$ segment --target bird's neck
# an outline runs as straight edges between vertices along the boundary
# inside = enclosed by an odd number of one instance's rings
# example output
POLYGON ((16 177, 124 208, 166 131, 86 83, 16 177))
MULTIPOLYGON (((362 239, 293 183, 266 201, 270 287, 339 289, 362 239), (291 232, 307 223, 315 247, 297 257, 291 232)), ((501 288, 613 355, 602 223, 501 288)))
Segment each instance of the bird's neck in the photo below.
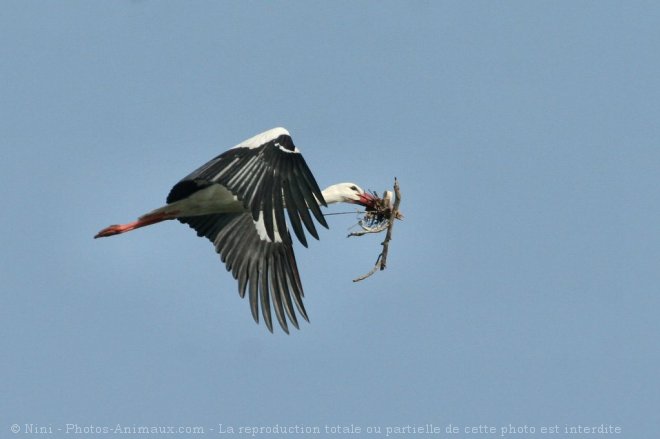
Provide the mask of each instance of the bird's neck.
POLYGON ((331 204, 338 203, 344 201, 344 197, 338 192, 336 185, 332 185, 323 190, 322 194, 326 204, 331 204))

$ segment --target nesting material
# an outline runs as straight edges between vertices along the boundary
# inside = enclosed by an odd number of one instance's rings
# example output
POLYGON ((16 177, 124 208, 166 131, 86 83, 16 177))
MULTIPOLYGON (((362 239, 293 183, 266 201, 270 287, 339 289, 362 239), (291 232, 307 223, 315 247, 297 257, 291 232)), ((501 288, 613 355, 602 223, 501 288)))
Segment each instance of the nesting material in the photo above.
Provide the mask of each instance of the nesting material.
POLYGON ((403 220, 403 216, 399 210, 399 206, 401 201, 401 195, 398 181, 395 177, 394 182, 394 199, 392 200, 392 191, 385 191, 382 198, 374 192, 374 202, 372 206, 367 207, 364 215, 358 224, 362 230, 351 233, 347 236, 362 236, 366 234, 383 232, 387 231, 385 239, 382 243, 382 251, 379 255, 375 265, 371 271, 353 280, 354 283, 363 280, 372 275, 377 271, 384 270, 386 266, 389 244, 392 238, 392 230, 396 219, 403 220))
POLYGON ((372 196, 374 197, 374 205, 367 207, 363 217, 358 221, 358 225, 362 230, 349 234, 349 237, 354 236, 361 236, 370 233, 379 233, 386 230, 389 226, 390 216, 393 208, 392 195, 392 191, 385 191, 381 199, 376 192, 372 192, 372 196))

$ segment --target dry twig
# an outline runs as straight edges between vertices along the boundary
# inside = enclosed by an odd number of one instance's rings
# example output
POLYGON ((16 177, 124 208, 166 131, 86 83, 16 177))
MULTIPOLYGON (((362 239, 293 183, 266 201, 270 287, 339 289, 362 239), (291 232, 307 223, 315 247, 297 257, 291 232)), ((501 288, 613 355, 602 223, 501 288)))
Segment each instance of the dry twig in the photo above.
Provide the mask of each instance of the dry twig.
MULTIPOLYGON (((394 183, 394 203, 390 211, 389 206, 389 202, 386 197, 378 201, 383 201, 382 207, 378 203, 376 210, 372 215, 378 216, 389 210, 389 216, 386 221, 387 227, 387 231, 385 239, 381 244, 383 248, 377 259, 375 264, 371 271, 353 280, 353 282, 361 281, 369 277, 379 270, 384 270, 386 267, 389 244, 392 238, 392 231, 395 220, 403 218, 399 211, 401 196, 398 181, 395 176, 394 183)), ((366 228, 361 224, 364 231, 352 233, 348 236, 361 236, 367 233, 377 233, 385 229, 384 227, 366 228)))

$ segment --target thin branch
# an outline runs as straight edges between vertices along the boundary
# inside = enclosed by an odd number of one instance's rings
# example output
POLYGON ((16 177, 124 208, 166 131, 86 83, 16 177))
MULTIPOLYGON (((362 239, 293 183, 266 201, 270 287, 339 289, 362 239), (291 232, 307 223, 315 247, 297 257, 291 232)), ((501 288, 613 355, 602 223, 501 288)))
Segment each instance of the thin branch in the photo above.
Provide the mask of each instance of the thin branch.
POLYGON ((364 211, 356 210, 354 211, 339 212, 331 213, 323 213, 324 216, 343 215, 346 214, 358 214, 365 213, 364 211))
POLYGON ((389 225, 389 220, 387 225, 386 223, 385 225, 372 228, 368 228, 361 224, 362 230, 356 232, 352 232, 346 237, 357 237, 372 233, 379 233, 387 229, 389 225))
POLYGON ((401 200, 401 195, 398 181, 395 176, 394 183, 394 188, 395 198, 392 210, 390 214, 388 227, 387 228, 387 233, 385 239, 381 244, 383 248, 374 266, 370 272, 353 280, 353 282, 361 281, 373 275, 377 271, 386 269, 387 257, 389 248, 389 244, 392 238, 392 231, 395 219, 402 217, 398 211, 401 200))
POLYGON ((383 249, 380 270, 384 270, 386 267, 387 257, 389 246, 389 242, 391 241, 392 233, 393 226, 395 221, 399 216, 399 207, 401 200, 401 196, 398 181, 395 176, 394 186, 395 196, 394 204, 389 220, 389 225, 386 236, 385 240, 382 245, 383 245, 383 249))
POLYGON ((369 277, 374 274, 374 273, 380 269, 382 269, 380 263, 382 259, 382 253, 379 255, 375 265, 374 266, 369 272, 353 280, 353 282, 356 282, 361 281, 369 277))

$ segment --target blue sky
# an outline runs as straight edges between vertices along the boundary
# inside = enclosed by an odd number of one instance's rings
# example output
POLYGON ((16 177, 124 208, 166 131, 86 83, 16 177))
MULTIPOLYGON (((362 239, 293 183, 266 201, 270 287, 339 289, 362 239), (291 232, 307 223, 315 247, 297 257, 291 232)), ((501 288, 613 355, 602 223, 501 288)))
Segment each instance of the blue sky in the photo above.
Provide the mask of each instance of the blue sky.
POLYGON ((465 426, 534 427, 536 438, 546 426, 576 426, 612 425, 622 428, 621 438, 647 438, 658 430, 660 352, 658 312, 660 121, 660 6, 652 2, 181 2, 147 1, 5 1, 0 16, 0 131, 3 198, 0 314, 3 360, 0 365, 0 428, 6 438, 14 424, 23 437, 28 424, 51 427, 54 437, 67 437, 65 426, 202 426, 208 435, 217 434, 219 426, 342 425, 392 427, 432 424, 438 427, 459 426, 457 437, 468 437, 465 426), (171 186, 199 165, 246 138, 275 126, 286 126, 322 186, 347 180, 377 191, 390 188, 395 175, 401 182, 405 220, 396 225, 387 270, 355 285, 351 279, 371 269, 382 237, 344 238, 357 219, 352 215, 332 216, 319 241, 296 249, 311 322, 289 336, 254 325, 248 307, 209 243, 174 221, 100 241, 91 236, 111 223, 126 222, 162 204, 171 186))

